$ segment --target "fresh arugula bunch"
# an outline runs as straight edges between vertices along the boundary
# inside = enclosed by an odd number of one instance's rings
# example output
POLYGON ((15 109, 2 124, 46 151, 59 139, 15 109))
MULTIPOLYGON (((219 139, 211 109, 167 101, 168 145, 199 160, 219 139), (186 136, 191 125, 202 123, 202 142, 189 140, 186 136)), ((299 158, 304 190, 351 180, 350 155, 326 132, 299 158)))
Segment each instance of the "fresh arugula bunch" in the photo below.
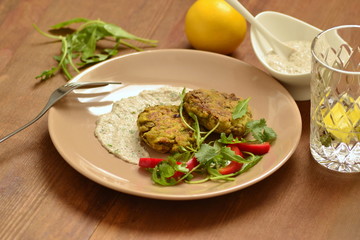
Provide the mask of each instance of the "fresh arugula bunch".
POLYGON ((77 30, 64 36, 62 35, 55 35, 44 32, 35 25, 33 26, 38 32, 47 37, 61 41, 62 45, 60 55, 53 58, 59 63, 56 67, 53 67, 49 70, 44 71, 35 78, 45 80, 50 78, 55 75, 58 71, 62 70, 67 79, 71 79, 73 77, 69 68, 72 68, 75 72, 79 73, 81 67, 103 61, 117 54, 120 46, 122 45, 126 47, 131 48, 137 51, 141 51, 142 49, 124 40, 124 39, 133 40, 153 46, 156 46, 157 42, 156 40, 147 39, 136 36, 113 24, 104 22, 100 20, 91 20, 84 18, 77 18, 62 22, 51 27, 54 30, 58 30, 75 23, 82 23, 77 30), (108 39, 113 39, 115 44, 112 48, 105 48, 100 53, 97 47, 97 42, 105 38, 108 39))
MULTIPOLYGON (((176 153, 168 157, 166 161, 161 162, 153 168, 148 170, 152 173, 152 180, 158 184, 168 186, 175 185, 180 182, 195 183, 200 183, 211 180, 214 181, 232 181, 237 176, 247 171, 254 166, 261 160, 263 156, 248 153, 246 158, 236 154, 228 146, 228 144, 249 142, 250 140, 234 138, 231 134, 227 136, 223 133, 220 134, 220 138, 214 141, 208 143, 204 143, 207 137, 216 129, 218 125, 208 132, 201 132, 199 122, 195 114, 189 114, 193 119, 195 123, 191 127, 185 120, 183 116, 183 101, 185 94, 185 88, 182 94, 182 100, 179 109, 180 115, 183 121, 189 128, 193 130, 196 141, 195 147, 187 148, 183 148, 181 153, 176 153), (219 173, 219 169, 227 165, 230 161, 234 161, 245 164, 240 170, 234 173, 223 175, 219 173), (187 168, 187 164, 194 156, 199 164, 190 170, 187 168), (204 176, 199 180, 193 180, 195 171, 200 176, 204 176), (181 172, 182 176, 177 179, 172 177, 177 172, 181 172)), ((267 127, 264 119, 249 121, 246 125, 246 133, 251 133, 254 139, 250 141, 263 142, 272 142, 277 138, 276 134, 271 128, 267 127)), ((248 98, 239 102, 234 111, 233 118, 239 118, 245 115, 248 110, 248 98)))

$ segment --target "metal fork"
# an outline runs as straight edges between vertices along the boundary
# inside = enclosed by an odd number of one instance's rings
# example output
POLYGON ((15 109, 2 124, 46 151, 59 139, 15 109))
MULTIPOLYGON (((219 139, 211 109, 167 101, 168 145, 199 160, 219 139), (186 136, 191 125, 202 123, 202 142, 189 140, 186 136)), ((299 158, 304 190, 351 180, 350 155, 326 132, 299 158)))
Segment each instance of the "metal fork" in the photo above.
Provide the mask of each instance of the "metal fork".
POLYGON ((49 100, 45 106, 37 116, 32 120, 20 128, 13 132, 0 139, 0 143, 11 137, 26 128, 31 125, 43 116, 54 104, 65 96, 69 93, 75 89, 83 87, 95 87, 104 86, 110 84, 123 84, 120 82, 70 82, 55 90, 50 96, 49 100))

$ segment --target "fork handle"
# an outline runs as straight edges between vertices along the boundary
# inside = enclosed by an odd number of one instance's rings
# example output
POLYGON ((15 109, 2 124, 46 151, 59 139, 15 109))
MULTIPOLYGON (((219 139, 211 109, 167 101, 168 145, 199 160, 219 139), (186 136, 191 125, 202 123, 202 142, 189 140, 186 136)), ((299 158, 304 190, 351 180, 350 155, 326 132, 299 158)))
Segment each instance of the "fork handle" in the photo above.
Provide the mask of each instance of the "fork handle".
POLYGON ((51 105, 48 103, 35 118, 30 121, 18 129, 9 134, 4 137, 0 139, 0 143, 6 140, 31 125, 38 120, 50 109, 51 105))

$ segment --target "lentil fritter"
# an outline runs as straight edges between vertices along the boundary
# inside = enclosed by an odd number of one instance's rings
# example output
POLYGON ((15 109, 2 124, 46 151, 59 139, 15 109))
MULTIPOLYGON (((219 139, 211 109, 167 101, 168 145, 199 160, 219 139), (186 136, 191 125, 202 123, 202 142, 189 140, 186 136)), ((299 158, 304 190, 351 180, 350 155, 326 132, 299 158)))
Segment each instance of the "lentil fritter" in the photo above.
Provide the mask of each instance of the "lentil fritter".
POLYGON ((233 119, 232 115, 238 103, 242 99, 232 94, 223 93, 215 90, 198 89, 186 93, 184 100, 184 108, 188 113, 192 113, 196 115, 198 119, 200 124, 204 127, 209 130, 213 129, 217 125, 218 121, 220 123, 214 132, 220 133, 231 134, 235 135, 240 137, 244 135, 246 129, 245 126, 247 122, 252 120, 252 114, 250 110, 242 117, 237 119, 233 119))
MULTIPOLYGON (((183 122, 180 116, 178 106, 168 106, 159 105, 147 107, 144 111, 139 114, 137 122, 141 139, 149 146, 153 149, 161 153, 169 153, 178 152, 180 147, 185 147, 193 145, 195 141, 192 130, 187 127, 183 122)), ((184 114, 184 117, 188 123, 191 118, 184 114)))

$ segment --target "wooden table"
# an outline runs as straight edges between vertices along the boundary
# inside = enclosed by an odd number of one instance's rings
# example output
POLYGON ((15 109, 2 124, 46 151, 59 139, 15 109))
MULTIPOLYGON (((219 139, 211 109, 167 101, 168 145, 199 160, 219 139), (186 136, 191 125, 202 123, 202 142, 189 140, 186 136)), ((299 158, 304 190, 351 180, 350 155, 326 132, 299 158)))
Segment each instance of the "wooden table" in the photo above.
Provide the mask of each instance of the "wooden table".
MULTIPOLYGON (((303 128, 300 142, 294 154, 283 167, 266 179, 248 188, 223 196, 200 200, 186 201, 168 201, 142 198, 114 191, 100 185, 81 175, 67 164, 54 147, 49 136, 46 116, 29 128, 0 144, 0 239, 185 239, 360 239, 360 179, 358 174, 338 174, 327 170, 315 163, 309 151, 309 101, 297 102, 302 116, 303 128)), ((184 15, 194 0, 158 0, 154 1, 138 0, 99 0, 1 0, 0 7, 0 134, 4 135, 22 125, 38 113, 53 90, 66 82, 61 74, 48 81, 40 83, 33 78, 42 71, 51 67, 53 63, 51 56, 58 54, 59 45, 51 43, 33 29, 34 22, 43 30, 56 23, 76 17, 97 18, 120 25, 134 34, 159 40, 158 49, 169 48, 191 48, 184 33, 184 15)), ((254 14, 268 10, 278 11, 301 19, 322 29, 345 24, 359 24, 360 3, 355 0, 274 0, 258 1, 242 0, 243 4, 254 14)), ((248 35, 243 43, 232 56, 264 70, 252 51, 248 35)), ((131 52, 127 50, 119 54, 131 52)))

